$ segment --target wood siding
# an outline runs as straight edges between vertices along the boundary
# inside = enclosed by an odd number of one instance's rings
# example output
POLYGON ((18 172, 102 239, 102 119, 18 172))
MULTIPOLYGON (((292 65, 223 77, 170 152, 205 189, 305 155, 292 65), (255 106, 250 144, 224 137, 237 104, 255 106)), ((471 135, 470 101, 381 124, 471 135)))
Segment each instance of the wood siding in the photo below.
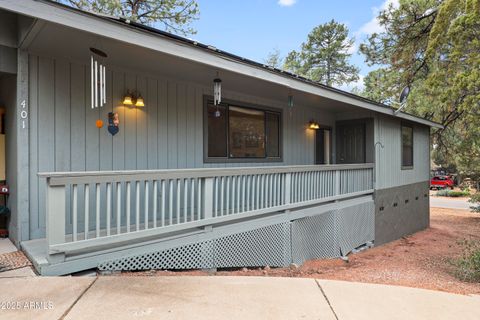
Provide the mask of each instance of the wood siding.
POLYGON ((379 115, 376 122, 375 142, 377 141, 375 149, 376 157, 376 189, 382 189, 421 182, 429 181, 430 163, 430 131, 429 127, 410 123, 414 129, 413 135, 414 145, 414 158, 413 169, 401 169, 401 128, 402 120, 379 115))
POLYGON ((223 92, 224 98, 283 109, 283 161, 271 163, 203 163, 203 96, 212 94, 211 87, 165 78, 160 75, 148 75, 114 67, 107 69, 107 106, 91 110, 89 105, 90 89, 89 66, 66 60, 29 55, 30 132, 30 239, 45 237, 45 183, 36 176, 38 172, 57 171, 169 169, 186 168, 314 164, 314 131, 307 129, 308 120, 313 119, 326 125, 334 126, 334 115, 313 106, 295 106, 291 112, 286 105, 287 92, 277 101, 263 99, 230 89, 235 88, 235 84, 224 84, 223 92), (145 100, 145 108, 128 108, 120 104, 127 89, 140 91, 145 100), (120 132, 112 137, 107 130, 107 114, 112 111, 119 113, 120 132), (94 125, 97 119, 103 120, 104 127, 99 129, 94 125))

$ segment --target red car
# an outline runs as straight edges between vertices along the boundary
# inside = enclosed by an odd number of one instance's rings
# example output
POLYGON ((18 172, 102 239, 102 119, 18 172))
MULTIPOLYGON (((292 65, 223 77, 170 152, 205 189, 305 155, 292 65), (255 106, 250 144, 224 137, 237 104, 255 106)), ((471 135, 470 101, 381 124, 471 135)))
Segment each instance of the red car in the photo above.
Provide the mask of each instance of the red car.
POLYGON ((435 177, 431 178, 430 185, 430 189, 436 188, 437 189, 444 189, 448 188, 453 189, 454 187, 454 181, 451 177, 447 176, 433 176, 435 177))

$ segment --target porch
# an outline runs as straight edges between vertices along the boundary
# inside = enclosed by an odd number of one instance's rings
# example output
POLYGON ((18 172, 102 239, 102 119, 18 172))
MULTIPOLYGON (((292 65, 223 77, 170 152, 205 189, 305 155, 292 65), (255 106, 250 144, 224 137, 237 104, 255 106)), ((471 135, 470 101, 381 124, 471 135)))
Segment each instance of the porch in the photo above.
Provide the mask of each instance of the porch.
MULTIPOLYGON (((91 268, 188 268, 281 265, 302 261, 310 257, 337 257, 374 239, 373 166, 375 159, 375 122, 379 113, 390 113, 391 109, 370 104, 351 95, 297 78, 201 44, 107 18, 89 15, 34 2, 48 14, 48 19, 23 17, 31 33, 18 51, 18 80, 18 102, 26 101, 28 113, 24 126, 9 122, 19 133, 11 156, 20 154, 18 169, 11 167, 9 179, 16 187, 13 212, 19 223, 17 240, 32 259, 42 274, 63 274, 91 268), (103 51, 107 57, 96 57, 103 66, 103 106, 92 108, 90 98, 96 94, 91 48, 103 51), (221 103, 215 105, 213 83, 218 77, 222 80, 221 103), (142 98, 142 104, 131 103, 133 96, 142 98), (312 131, 311 122, 320 129, 312 131), (54 21, 62 15, 63 21, 54 21)), ((19 104, 11 103, 6 110, 7 115, 16 115, 19 104)))
MULTIPOLYGON (((22 242, 22 246, 41 274, 64 274, 88 268, 115 268, 114 260, 157 252, 157 259, 163 259, 167 250, 194 245, 200 248, 175 255, 176 262, 172 262, 171 267, 185 268, 235 266, 249 265, 286 265, 308 257, 291 254, 296 240, 284 239, 291 236, 290 223, 311 217, 322 217, 325 221, 307 237, 319 237, 326 241, 322 249, 325 257, 344 255, 354 248, 373 240, 373 205, 372 196, 374 185, 373 164, 346 164, 338 165, 283 166, 265 167, 162 170, 48 173, 39 173, 40 178, 46 182, 46 238, 22 242), (238 242, 222 249, 231 250, 234 254, 236 249, 250 251, 257 256, 255 260, 241 261, 229 258, 220 263, 213 261, 203 244, 207 241, 252 231, 258 232, 253 242, 244 236, 238 242), (262 253, 255 252, 259 247, 265 246, 262 253), (257 249, 248 247, 255 241, 257 249)), ((139 269, 146 268, 145 264, 127 262, 127 268, 139 269)))

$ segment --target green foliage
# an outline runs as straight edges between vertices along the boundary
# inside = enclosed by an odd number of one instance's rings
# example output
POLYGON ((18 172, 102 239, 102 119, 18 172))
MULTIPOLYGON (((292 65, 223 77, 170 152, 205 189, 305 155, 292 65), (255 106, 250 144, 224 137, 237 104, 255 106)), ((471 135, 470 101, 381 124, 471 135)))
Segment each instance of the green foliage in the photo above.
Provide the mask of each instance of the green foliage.
POLYGON ((379 68, 368 73, 364 80, 364 87, 362 91, 358 92, 353 92, 371 100, 386 104, 392 105, 396 103, 397 98, 401 90, 398 86, 399 80, 398 82, 399 73, 385 68, 379 68))
POLYGON ((331 20, 330 22, 317 26, 309 33, 307 41, 302 43, 301 52, 291 51, 285 59, 284 69, 306 77, 312 80, 329 86, 336 85, 340 85, 358 80, 359 69, 347 62, 351 55, 350 51, 354 43, 354 39, 348 38, 348 28, 343 24, 331 20))
POLYGON ((397 97, 402 87, 409 84, 412 88, 405 111, 442 123, 446 128, 434 131, 432 159, 439 165, 446 167, 455 167, 464 176, 469 176, 475 179, 480 178, 480 0, 400 0, 399 7, 390 6, 379 14, 378 18, 385 31, 371 36, 365 44, 361 45, 360 50, 370 65, 380 65, 382 69, 367 76, 366 80, 376 79, 380 75, 387 81, 374 81, 378 87, 369 87, 367 92, 362 94, 375 100, 388 103, 388 97, 397 97))
POLYGON ((436 196, 453 197, 466 197, 470 195, 470 192, 468 191, 458 191, 450 190, 444 189, 446 190, 441 190, 436 193, 436 196))
POLYGON ((465 240, 459 244, 463 245, 464 249, 462 256, 453 263, 456 267, 455 274, 459 279, 463 281, 474 282, 480 282, 480 242, 476 241, 471 241, 465 240))
POLYGON ((142 24, 149 25, 162 24, 165 30, 171 32, 184 35, 195 34, 197 31, 187 26, 194 20, 198 19, 199 12, 198 3, 194 0, 101 0, 55 0, 82 10, 106 14, 125 18, 142 24))
POLYGON ((289 52, 285 59, 283 67, 284 69, 296 74, 301 75, 306 75, 304 70, 303 65, 304 64, 302 60, 303 59, 302 54, 294 50, 290 52, 289 52))
POLYGON ((264 63, 269 66, 280 69, 281 67, 282 69, 283 60, 281 56, 280 50, 277 48, 275 49, 269 53, 266 59, 264 59, 264 63))
POLYGON ((470 207, 471 211, 474 212, 480 213, 480 192, 478 192, 470 196, 469 202, 473 204, 474 205, 470 207))

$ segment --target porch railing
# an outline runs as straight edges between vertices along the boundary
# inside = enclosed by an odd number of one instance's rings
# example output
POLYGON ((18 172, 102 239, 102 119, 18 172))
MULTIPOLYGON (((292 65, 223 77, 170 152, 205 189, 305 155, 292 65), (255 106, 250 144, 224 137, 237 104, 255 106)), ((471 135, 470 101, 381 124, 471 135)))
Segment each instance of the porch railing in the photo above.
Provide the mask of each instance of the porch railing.
POLYGON ((46 226, 48 254, 62 253, 122 244, 141 239, 147 239, 167 233, 188 229, 205 227, 233 220, 279 212, 365 194, 373 193, 373 164, 236 168, 130 171, 43 173, 38 176, 45 178, 47 186, 46 199, 46 226))

